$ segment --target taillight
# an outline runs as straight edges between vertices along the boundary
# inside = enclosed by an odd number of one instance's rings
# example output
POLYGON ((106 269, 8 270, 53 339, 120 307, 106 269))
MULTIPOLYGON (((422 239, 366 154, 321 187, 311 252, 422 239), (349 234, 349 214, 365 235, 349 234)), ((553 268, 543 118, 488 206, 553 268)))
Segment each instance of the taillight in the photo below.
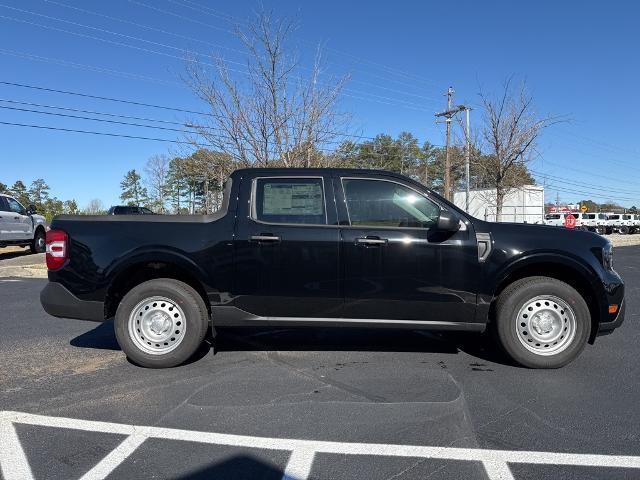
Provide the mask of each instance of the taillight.
POLYGON ((61 268, 68 257, 68 237, 65 231, 52 229, 46 232, 46 262, 48 270, 55 270, 61 268))

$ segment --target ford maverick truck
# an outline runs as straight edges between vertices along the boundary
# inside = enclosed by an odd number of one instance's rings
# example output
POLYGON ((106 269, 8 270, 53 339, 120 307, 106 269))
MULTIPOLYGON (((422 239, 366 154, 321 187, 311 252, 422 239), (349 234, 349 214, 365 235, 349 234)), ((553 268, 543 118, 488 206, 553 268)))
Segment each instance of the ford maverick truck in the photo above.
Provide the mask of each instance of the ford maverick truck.
POLYGON ((624 284, 612 266, 612 244, 595 233, 535 225, 485 222, 472 217, 411 178, 384 171, 341 169, 244 169, 235 171, 226 182, 222 206, 216 214, 183 216, 155 215, 55 216, 45 242, 49 281, 40 296, 44 309, 53 316, 98 321, 114 318, 115 334, 123 351, 135 363, 148 367, 178 366, 194 354, 208 332, 230 326, 402 328, 478 332, 491 331, 500 346, 516 364, 533 368, 557 368, 576 358, 586 344, 620 326, 624 318, 624 284))

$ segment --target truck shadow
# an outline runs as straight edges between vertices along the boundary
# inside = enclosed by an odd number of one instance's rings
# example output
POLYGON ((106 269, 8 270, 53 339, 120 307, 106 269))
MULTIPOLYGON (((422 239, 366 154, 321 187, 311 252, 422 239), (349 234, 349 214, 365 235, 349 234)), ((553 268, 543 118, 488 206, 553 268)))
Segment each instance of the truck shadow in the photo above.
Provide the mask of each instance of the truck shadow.
MULTIPOLYGON (((326 328, 259 328, 245 327, 219 329, 215 338, 208 337, 206 341, 189 363, 198 360, 211 352, 215 355, 225 352, 244 351, 348 351, 371 352, 418 352, 448 354, 453 355, 462 352, 482 360, 508 365, 512 364, 486 335, 454 332, 436 332, 396 329, 326 328)), ((72 339, 70 343, 73 347, 97 349, 119 350, 113 327, 113 320, 98 324, 95 328, 72 339)))
POLYGON ((25 257, 33 254, 31 252, 29 249, 25 249, 20 251, 11 251, 5 252, 4 253, 2 249, 0 249, 0 260, 6 260, 19 257, 25 257))

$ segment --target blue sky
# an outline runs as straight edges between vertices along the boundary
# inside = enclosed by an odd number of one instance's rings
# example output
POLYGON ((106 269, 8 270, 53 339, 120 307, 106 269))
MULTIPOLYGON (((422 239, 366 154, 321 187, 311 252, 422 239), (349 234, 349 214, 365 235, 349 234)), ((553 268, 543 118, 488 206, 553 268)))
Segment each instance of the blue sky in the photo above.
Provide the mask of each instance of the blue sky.
MULTIPOLYGON (((354 124, 363 135, 408 131, 435 144, 443 143, 443 127, 435 124, 433 113, 444 108, 444 93, 450 84, 456 91, 454 102, 477 103, 480 89, 490 93, 498 90, 508 76, 527 81, 540 114, 568 115, 572 122, 546 129, 538 145, 539 156, 531 166, 541 184, 547 183, 547 200, 574 201, 584 197, 640 206, 640 148, 637 143, 640 65, 638 23, 640 3, 631 1, 529 2, 342 1, 302 2, 269 0, 261 2, 278 15, 297 15, 301 25, 294 35, 303 58, 308 60, 319 41, 325 46, 329 73, 352 75, 340 107, 353 114, 354 124)), ((185 64, 180 59, 184 50, 221 53, 231 61, 244 61, 244 57, 231 49, 239 47, 226 16, 246 20, 261 3, 193 0, 113 0, 108 2, 69 0, 0 0, 0 80, 196 110, 205 108, 179 80, 185 64), (146 29, 116 19, 152 27, 146 29)), ((46 131, 0 124, 0 181, 10 185, 17 179, 45 178, 58 198, 75 198, 81 206, 98 197, 107 205, 118 203, 119 181, 129 168, 142 169, 149 155, 181 151, 181 146, 168 143, 46 131)), ((0 99, 12 100, 176 121, 186 119, 181 113, 52 93, 0 84, 0 99)), ((0 108, 0 121, 163 138, 175 141, 178 133, 48 116, 0 108)), ((472 123, 479 121, 480 111, 473 111, 472 123)), ((1 106, 21 106, 0 101, 1 106)))

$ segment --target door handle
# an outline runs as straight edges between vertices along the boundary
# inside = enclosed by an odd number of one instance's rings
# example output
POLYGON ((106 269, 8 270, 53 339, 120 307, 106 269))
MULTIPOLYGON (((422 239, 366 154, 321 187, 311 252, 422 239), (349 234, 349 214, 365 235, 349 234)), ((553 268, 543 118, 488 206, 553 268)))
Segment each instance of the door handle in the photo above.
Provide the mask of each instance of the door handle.
POLYGON ((361 245, 372 246, 384 245, 387 244, 388 240, 386 239, 382 239, 378 237, 359 237, 361 238, 356 238, 356 243, 361 245))
POLYGON ((20 217, 13 217, 14 220, 16 220, 20 219, 20 217))
POLYGON ((278 242, 281 240, 279 236, 272 235, 268 234, 261 234, 259 235, 253 235, 249 237, 250 241, 264 243, 271 243, 278 242))

